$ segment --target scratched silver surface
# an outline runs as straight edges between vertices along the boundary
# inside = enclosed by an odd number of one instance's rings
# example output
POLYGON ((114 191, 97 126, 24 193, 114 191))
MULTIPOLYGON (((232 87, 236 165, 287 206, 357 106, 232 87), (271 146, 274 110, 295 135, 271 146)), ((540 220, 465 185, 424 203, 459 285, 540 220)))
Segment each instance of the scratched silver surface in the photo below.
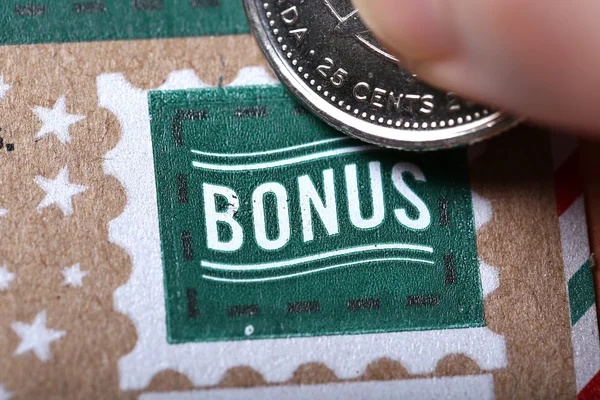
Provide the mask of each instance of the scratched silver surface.
POLYGON ((454 94, 441 91, 419 81, 417 77, 399 66, 398 61, 381 46, 361 21, 350 0, 243 0, 254 33, 272 68, 289 90, 310 110, 336 128, 361 140, 387 147, 418 150, 438 149, 473 143, 494 135, 514 125, 517 121, 505 114, 459 98, 454 94))

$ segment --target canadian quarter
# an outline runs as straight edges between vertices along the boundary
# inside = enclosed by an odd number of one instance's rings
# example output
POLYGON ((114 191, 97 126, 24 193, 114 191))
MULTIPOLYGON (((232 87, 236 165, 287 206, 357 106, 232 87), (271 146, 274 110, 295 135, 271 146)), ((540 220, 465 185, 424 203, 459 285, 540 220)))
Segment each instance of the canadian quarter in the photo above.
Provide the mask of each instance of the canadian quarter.
POLYGON ((461 99, 452 93, 443 92, 421 82, 413 75, 400 67, 396 59, 381 46, 361 21, 350 0, 244 0, 247 14, 254 33, 271 66, 282 82, 305 106, 332 126, 356 138, 382 146, 403 149, 424 150, 445 148, 477 142, 506 130, 518 122, 506 114, 461 99))

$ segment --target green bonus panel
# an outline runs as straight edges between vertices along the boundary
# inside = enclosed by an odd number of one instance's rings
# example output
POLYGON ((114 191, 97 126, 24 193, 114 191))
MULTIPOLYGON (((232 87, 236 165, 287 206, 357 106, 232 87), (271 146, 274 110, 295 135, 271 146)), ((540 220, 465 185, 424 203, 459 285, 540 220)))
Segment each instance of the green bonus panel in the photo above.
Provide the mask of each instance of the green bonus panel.
POLYGON ((471 327, 484 325, 483 304, 465 149, 433 153, 404 153, 375 147, 339 134, 306 112, 280 86, 252 87, 149 93, 165 285, 169 342, 207 341, 471 327))
POLYGON ((86 1, 64 0, 2 0, 0 6, 0 44, 20 44, 140 39, 235 34, 245 33, 249 31, 241 0, 100 0, 86 1))

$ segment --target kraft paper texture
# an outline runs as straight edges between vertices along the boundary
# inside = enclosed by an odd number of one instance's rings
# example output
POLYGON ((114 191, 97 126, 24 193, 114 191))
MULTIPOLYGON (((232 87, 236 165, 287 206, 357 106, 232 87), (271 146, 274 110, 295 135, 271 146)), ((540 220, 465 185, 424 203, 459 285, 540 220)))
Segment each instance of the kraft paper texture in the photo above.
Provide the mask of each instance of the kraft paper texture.
MULTIPOLYGON (((355 367, 357 372, 351 377, 319 358, 295 366, 293 359, 263 359, 259 369, 242 364, 210 373, 218 377, 212 384, 204 380, 208 372, 194 369, 194 360, 184 354, 171 359, 167 350, 154 353, 142 330, 143 312, 133 319, 130 314, 143 296, 153 297, 162 287, 146 287, 144 267, 136 258, 148 245, 141 220, 129 219, 130 247, 119 245, 114 233, 115 222, 129 206, 154 204, 153 193, 142 193, 132 176, 153 176, 151 147, 146 90, 177 89, 276 82, 251 35, 0 46, 0 204, 0 399, 119 398, 161 398, 159 394, 216 398, 221 393, 258 398, 299 398, 304 385, 313 385, 314 393, 345 393, 346 388, 364 399, 393 387, 426 398, 453 396, 499 398, 573 398, 593 393, 594 377, 600 368, 596 315, 593 305, 586 303, 591 285, 582 271, 583 289, 569 282, 590 257, 582 195, 570 187, 568 196, 554 178, 573 154, 570 147, 554 144, 549 133, 524 125, 470 150, 470 184, 476 200, 477 252, 482 264, 485 320, 492 341, 483 343, 478 361, 451 348, 428 369, 420 371, 397 357, 397 341, 384 339, 377 345, 381 355, 363 362, 369 348, 353 348, 339 354, 340 365, 355 367), (142 105, 136 114, 110 108, 125 97, 142 105), (280 363, 293 371, 290 376, 271 377, 268 364, 280 363), (573 325, 573 304, 588 304, 573 325), (557 198, 565 198, 562 213, 557 213, 557 198), (142 363, 135 367, 131 354, 142 357, 142 363), (582 262, 569 273, 566 267, 582 262)), ((599 226, 598 189, 590 172, 587 191, 591 227, 599 226)), ((592 235, 592 246, 600 247, 597 233, 592 235)), ((432 335, 427 347, 436 348, 436 338, 432 335)), ((303 342, 308 350, 314 337, 303 342)), ((410 348, 402 357, 411 361, 410 348)), ((598 154, 588 149, 588 159, 598 154)))

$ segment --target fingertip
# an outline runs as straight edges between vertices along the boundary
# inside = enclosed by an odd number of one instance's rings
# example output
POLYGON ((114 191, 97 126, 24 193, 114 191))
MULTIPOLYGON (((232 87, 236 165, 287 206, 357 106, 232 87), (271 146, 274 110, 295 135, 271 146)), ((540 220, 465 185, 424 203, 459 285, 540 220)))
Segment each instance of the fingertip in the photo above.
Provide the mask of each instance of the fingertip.
POLYGON ((455 47, 453 43, 453 36, 449 25, 445 23, 439 0, 353 0, 363 20, 386 49, 401 59, 406 59, 417 62, 439 58, 443 57, 452 52, 455 47))

